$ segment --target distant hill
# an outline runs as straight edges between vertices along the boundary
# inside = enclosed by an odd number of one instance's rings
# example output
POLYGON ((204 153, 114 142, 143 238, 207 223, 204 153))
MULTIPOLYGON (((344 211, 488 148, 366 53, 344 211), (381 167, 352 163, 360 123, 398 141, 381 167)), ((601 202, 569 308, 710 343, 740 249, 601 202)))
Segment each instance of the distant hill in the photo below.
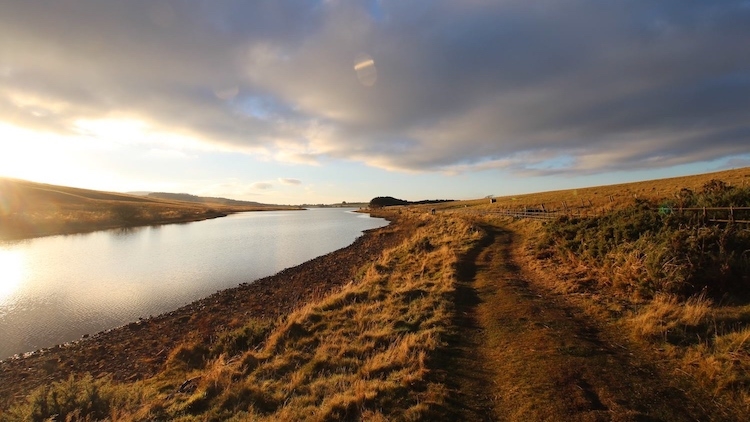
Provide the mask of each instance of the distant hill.
POLYGON ((235 206, 251 206, 255 207, 272 206, 272 205, 249 201, 234 200, 232 199, 216 197, 204 197, 183 193, 152 192, 147 194, 148 197, 171 200, 175 200, 206 204, 215 204, 235 206))
POLYGON ((453 200, 432 200, 410 201, 399 199, 392 197, 388 196, 386 197, 377 197, 372 199, 369 204, 370 208, 378 208, 390 206, 418 205, 423 205, 428 204, 449 202, 453 202, 453 200))
POLYGON ((106 229, 194 221, 225 216, 235 212, 301 209, 298 207, 268 205, 222 198, 205 198, 184 194, 150 194, 146 196, 93 190, 46 184, 0 177, 0 240, 29 238, 57 234, 80 233, 106 229))

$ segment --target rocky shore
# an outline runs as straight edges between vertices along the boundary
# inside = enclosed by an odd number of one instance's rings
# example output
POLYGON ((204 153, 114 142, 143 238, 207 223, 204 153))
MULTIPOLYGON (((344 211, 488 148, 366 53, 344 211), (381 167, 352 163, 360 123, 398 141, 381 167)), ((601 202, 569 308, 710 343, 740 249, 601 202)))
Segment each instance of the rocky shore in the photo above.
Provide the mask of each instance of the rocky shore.
POLYGON ((0 361, 0 409, 6 408, 14 401, 24 397, 36 387, 66 378, 73 374, 89 373, 95 377, 110 376, 115 380, 134 380, 150 377, 162 368, 171 350, 187 340, 212 341, 220 332, 241 326, 248 318, 276 318, 351 281, 358 270, 385 249, 396 245, 412 232, 413 227, 399 221, 398 216, 389 216, 392 225, 368 231, 351 245, 262 279, 242 284, 234 288, 221 291, 171 312, 141 320, 87 337, 75 342, 0 361))

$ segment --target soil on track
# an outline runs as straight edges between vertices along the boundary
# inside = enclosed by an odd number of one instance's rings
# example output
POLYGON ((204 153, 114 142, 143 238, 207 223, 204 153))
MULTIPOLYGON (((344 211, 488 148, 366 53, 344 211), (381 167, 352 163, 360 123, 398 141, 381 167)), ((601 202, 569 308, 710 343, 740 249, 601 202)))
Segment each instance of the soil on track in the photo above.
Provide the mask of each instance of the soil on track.
POLYGON ((624 339, 565 300, 564 296, 551 293, 533 283, 533 274, 515 264, 514 247, 519 243, 511 232, 499 227, 486 225, 487 239, 465 258, 461 268, 457 297, 456 335, 451 342, 447 360, 449 386, 454 393, 449 408, 455 418, 460 420, 559 421, 657 421, 730 420, 711 404, 711 400, 692 390, 687 380, 672 375, 629 346, 624 339))

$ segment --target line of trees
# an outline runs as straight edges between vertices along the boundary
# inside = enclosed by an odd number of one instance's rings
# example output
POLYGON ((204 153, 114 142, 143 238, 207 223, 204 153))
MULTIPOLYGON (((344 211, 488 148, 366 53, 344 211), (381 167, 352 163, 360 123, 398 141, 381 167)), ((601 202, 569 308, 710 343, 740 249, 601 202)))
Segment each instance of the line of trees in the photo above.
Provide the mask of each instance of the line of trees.
POLYGON ((399 199, 389 196, 383 197, 376 197, 371 200, 369 204, 369 208, 378 208, 390 206, 418 205, 441 203, 455 201, 453 200, 432 200, 410 201, 399 199))

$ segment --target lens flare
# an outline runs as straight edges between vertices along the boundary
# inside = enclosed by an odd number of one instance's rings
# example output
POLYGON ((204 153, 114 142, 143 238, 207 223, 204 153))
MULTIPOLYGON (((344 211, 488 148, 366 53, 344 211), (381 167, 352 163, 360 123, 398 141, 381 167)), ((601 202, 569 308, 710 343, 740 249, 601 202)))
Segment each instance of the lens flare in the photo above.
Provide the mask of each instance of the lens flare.
POLYGON ((354 67, 358 80, 365 86, 369 87, 374 86, 377 80, 377 71, 374 59, 370 56, 366 54, 360 54, 355 58, 354 67))

